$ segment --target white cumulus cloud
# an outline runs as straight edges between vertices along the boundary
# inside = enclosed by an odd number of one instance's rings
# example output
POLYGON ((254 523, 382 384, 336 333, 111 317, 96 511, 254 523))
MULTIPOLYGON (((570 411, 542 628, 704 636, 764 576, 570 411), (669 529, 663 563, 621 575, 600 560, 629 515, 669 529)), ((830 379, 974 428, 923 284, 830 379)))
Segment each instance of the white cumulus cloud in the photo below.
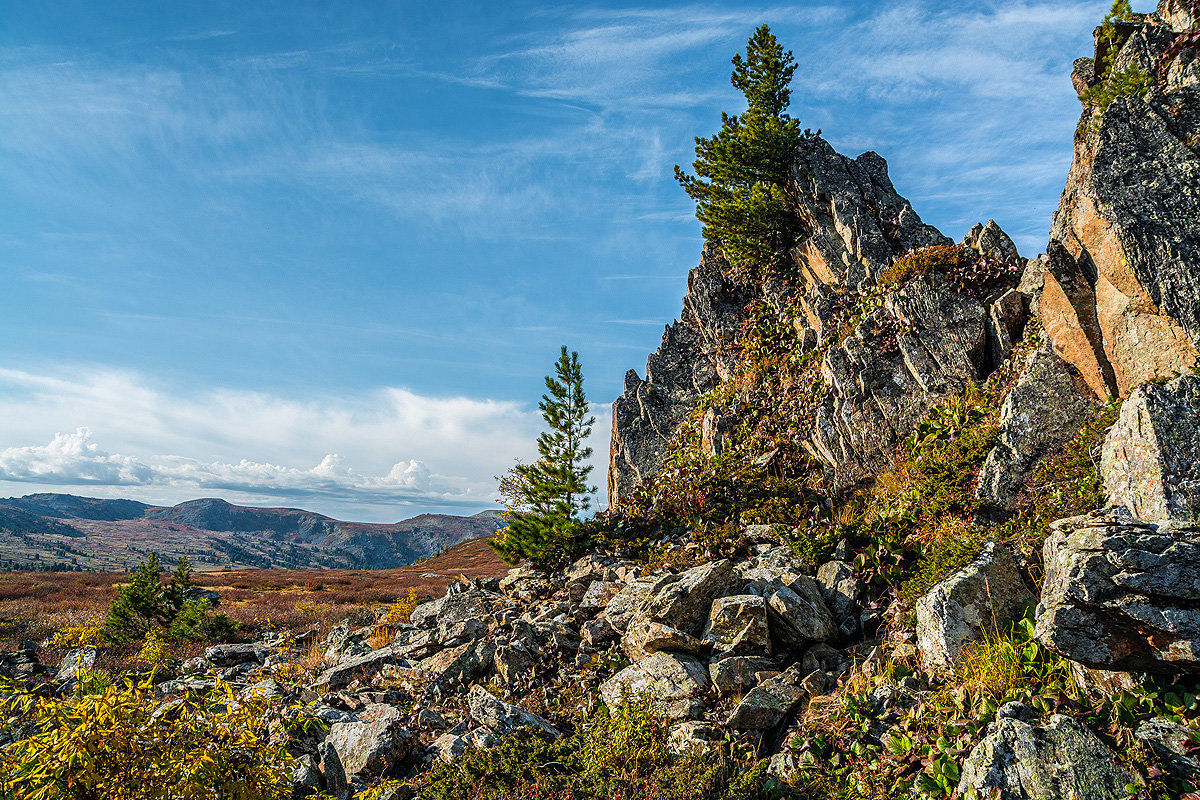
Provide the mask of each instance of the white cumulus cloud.
MULTIPOLYGON (((289 398, 265 393, 220 389, 191 393, 180 387, 161 386, 136 373, 92 369, 65 376, 0 369, 0 491, 16 495, 36 491, 63 491, 170 504, 203 495, 218 495, 233 502, 300 506, 350 520, 394 520, 423 511, 471 513, 494 505, 495 481, 517 458, 532 459, 541 419, 531 405, 463 397, 430 397, 392 386, 354 395, 289 398)), ((596 424, 596 441, 607 435, 607 419, 596 424)), ((598 463, 594 479, 602 479, 603 465, 598 463)), ((607 407, 596 411, 607 418, 607 407)))

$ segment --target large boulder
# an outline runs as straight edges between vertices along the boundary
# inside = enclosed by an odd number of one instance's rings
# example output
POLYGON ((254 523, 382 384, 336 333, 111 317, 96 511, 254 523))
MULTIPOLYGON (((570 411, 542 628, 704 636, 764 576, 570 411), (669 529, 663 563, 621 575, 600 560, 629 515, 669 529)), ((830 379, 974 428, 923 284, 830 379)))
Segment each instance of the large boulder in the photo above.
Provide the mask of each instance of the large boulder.
POLYGON ((774 674, 779 671, 775 661, 763 656, 749 656, 733 655, 712 660, 708 666, 709 678, 715 690, 721 696, 741 695, 759 683, 759 676, 768 673, 774 674))
POLYGON ((734 708, 726 722, 726 726, 735 730, 769 730, 776 727, 808 697, 809 693, 801 684, 803 676, 799 665, 795 665, 784 672, 759 684, 749 691, 734 708))
POLYGON ((1025 490, 1028 478, 1039 461, 1056 451, 1100 411, 1101 403, 1076 369, 1064 360, 1046 343, 1032 353, 1017 383, 1002 402, 999 436, 981 471, 977 493, 1002 505, 1011 506, 1025 490))
POLYGON ((771 649, 766 601, 763 597, 755 595, 734 595, 716 599, 712 604, 709 620, 704 631, 703 641, 718 652, 742 654, 769 654, 771 649))
POLYGON ((795 150, 791 175, 797 187, 798 214, 812 233, 798 244, 797 259, 803 280, 809 285, 868 286, 900 254, 917 248, 950 243, 937 229, 923 223, 909 203, 894 190, 885 159, 873 152, 866 152, 853 159, 839 154, 821 137, 812 137, 801 142, 795 150))
POLYGON ((56 680, 61 683, 79 678, 81 672, 89 670, 94 666, 98 651, 96 647, 81 647, 68 650, 63 656, 55 676, 56 680))
MULTIPOLYGON (((1118 97, 1102 112, 1086 107, 1075 137, 1074 159, 1051 231, 1044 288, 1039 307, 1043 327, 1056 351, 1077 368, 1098 398, 1127 395, 1132 388, 1156 377, 1186 373, 1200 364, 1200 154, 1194 145, 1200 135, 1200 88, 1196 62, 1186 48, 1165 64, 1163 84, 1137 96, 1118 97)), ((1075 72, 1084 90, 1104 80, 1108 69, 1120 70, 1136 63, 1153 75, 1180 22, 1169 15, 1152 15, 1129 27, 1110 68, 1100 56, 1075 72)))
POLYGON ((676 575, 666 574, 636 578, 630 581, 612 597, 598 618, 607 621, 615 631, 623 634, 638 611, 646 601, 664 586, 676 579, 676 575))
POLYGON ((817 573, 816 578, 826 604, 839 628, 842 640, 853 640, 858 633, 861 609, 857 599, 858 595, 858 582, 857 577, 851 565, 843 561, 833 560, 822 564, 817 573))
POLYGON ((313 690, 319 693, 340 691, 356 679, 368 679, 379 672, 385 665, 396 663, 396 652, 389 646, 347 659, 321 673, 314 681, 313 690))
POLYGON ((207 648, 204 655, 205 660, 216 667, 228 667, 246 664, 262 664, 276 649, 257 643, 231 643, 212 646, 207 648))
POLYGON ((477 684, 472 686, 468 694, 468 707, 472 719, 499 735, 508 735, 523 729, 530 729, 557 738, 563 734, 545 719, 499 699, 490 694, 484 687, 477 684))
POLYGON ((1169 519, 1200 521, 1200 375, 1181 376, 1163 385, 1147 384, 1135 390, 1123 404, 1117 421, 1108 433, 1102 451, 1101 468, 1110 504, 1126 506, 1136 517, 1153 520, 1169 519))
POLYGON ((381 704, 370 704, 361 710, 353 721, 335 723, 330 728, 326 741, 334 748, 347 778, 369 779, 395 776, 401 766, 411 754, 416 744, 414 735, 401 724, 402 712, 393 706, 381 704))
POLYGON ((410 622, 419 629, 445 628, 454 624, 469 620, 486 620, 496 611, 512 606, 512 601, 500 594, 486 590, 469 581, 458 581, 450 586, 443 597, 418 605, 410 614, 410 622))
POLYGON ((1119 507, 1056 522, 1044 546, 1045 573, 1037 620, 1037 635, 1047 646, 1073 660, 1096 669, 1161 673, 1200 673, 1200 533, 1199 525, 1167 522, 1152 524, 1131 517, 1127 510, 1119 507))
POLYGON ((652 650, 648 642, 659 630, 652 625, 656 622, 689 636, 700 635, 714 600, 729 593, 734 585, 733 561, 724 559, 694 567, 678 575, 676 579, 665 583, 638 607, 626 629, 622 644, 626 651, 635 659, 643 657, 652 650))
POLYGON ((1032 599, 1032 594, 1023 582, 1013 554, 1008 548, 990 542, 979 557, 935 586, 916 603, 918 645, 925 670, 951 675, 960 663, 960 652, 965 646, 986 636, 998 634, 1008 622, 1020 617, 1025 604, 1032 599))
POLYGON ((604 703, 614 709, 628 698, 651 697, 657 711, 667 719, 678 720, 696 716, 704 708, 699 696, 709 688, 709 678, 704 665, 693 656, 663 652, 657 652, 621 670, 601 686, 601 693, 604 703))
POLYGON ((797 652, 813 642, 827 642, 836 638, 838 630, 835 620, 825 604, 819 587, 815 580, 806 576, 800 576, 789 585, 776 582, 766 587, 771 635, 783 650, 797 652))
POLYGON ((984 738, 971 752, 964 762, 958 792, 963 795, 973 788, 979 797, 997 797, 1001 800, 1125 800, 1129 796, 1125 789, 1132 776, 1115 762, 1115 754, 1095 735, 1070 717, 1054 714, 1044 723, 1035 720, 1031 709, 1011 703, 1003 707, 997 720, 990 725, 984 738))
POLYGON ((447 687, 457 683, 467 684, 493 667, 496 647, 495 643, 488 640, 475 643, 467 643, 443 650, 419 662, 418 668, 431 685, 447 687))

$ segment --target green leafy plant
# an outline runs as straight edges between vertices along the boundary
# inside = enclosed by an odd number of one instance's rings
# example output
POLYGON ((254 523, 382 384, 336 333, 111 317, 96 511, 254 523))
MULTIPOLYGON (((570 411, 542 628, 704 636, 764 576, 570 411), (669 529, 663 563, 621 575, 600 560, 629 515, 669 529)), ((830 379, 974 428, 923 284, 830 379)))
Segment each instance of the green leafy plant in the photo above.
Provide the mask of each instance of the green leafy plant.
POLYGON ((281 712, 266 698, 236 698, 229 686, 220 685, 213 697, 189 698, 160 712, 152 681, 148 679, 92 686, 89 691, 63 698, 44 697, 19 686, 4 686, 0 713, 8 725, 30 725, 31 733, 0 750, 0 790, 10 800, 92 800, 97 797, 118 800, 170 800, 181 797, 238 800, 282 800, 292 795, 289 776, 293 763, 283 744, 271 737, 271 727, 281 712))

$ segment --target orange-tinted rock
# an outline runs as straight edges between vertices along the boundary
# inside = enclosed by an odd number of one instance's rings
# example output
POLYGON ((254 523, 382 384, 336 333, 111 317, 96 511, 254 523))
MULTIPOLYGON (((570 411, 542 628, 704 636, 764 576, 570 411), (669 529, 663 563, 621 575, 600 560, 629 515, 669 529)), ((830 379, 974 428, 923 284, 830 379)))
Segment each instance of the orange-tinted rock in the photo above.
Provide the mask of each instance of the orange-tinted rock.
MULTIPOLYGON (((1189 372, 1200 365, 1200 161, 1195 144, 1200 141, 1200 70, 1195 60, 1177 56, 1169 67, 1165 84, 1139 97, 1119 97, 1102 113, 1086 108, 1076 136, 1074 160, 1051 233, 1050 258, 1039 312, 1054 349, 1079 371, 1098 397, 1127 396, 1133 388, 1151 379, 1189 372)), ((1170 26, 1179 23, 1166 2, 1158 15, 1151 15, 1131 27, 1115 62, 1118 69, 1137 62, 1153 74, 1160 55, 1176 35, 1170 26)))

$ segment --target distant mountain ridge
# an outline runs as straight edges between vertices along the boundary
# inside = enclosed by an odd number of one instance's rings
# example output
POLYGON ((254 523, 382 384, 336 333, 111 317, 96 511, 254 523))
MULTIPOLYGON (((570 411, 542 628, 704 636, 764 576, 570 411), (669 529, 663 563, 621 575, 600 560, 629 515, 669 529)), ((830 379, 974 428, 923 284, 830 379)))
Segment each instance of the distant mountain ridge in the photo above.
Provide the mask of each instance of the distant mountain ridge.
POLYGON ((489 510, 468 517, 428 513, 390 524, 341 521, 304 509, 239 506, 218 498, 202 498, 170 506, 155 506, 133 500, 89 498, 67 494, 41 493, 0 500, 0 570, 28 569, 79 570, 122 570, 134 566, 153 551, 169 563, 186 554, 195 569, 245 568, 335 568, 358 569, 393 568, 425 558, 468 539, 492 535, 502 524, 499 511, 489 510))

